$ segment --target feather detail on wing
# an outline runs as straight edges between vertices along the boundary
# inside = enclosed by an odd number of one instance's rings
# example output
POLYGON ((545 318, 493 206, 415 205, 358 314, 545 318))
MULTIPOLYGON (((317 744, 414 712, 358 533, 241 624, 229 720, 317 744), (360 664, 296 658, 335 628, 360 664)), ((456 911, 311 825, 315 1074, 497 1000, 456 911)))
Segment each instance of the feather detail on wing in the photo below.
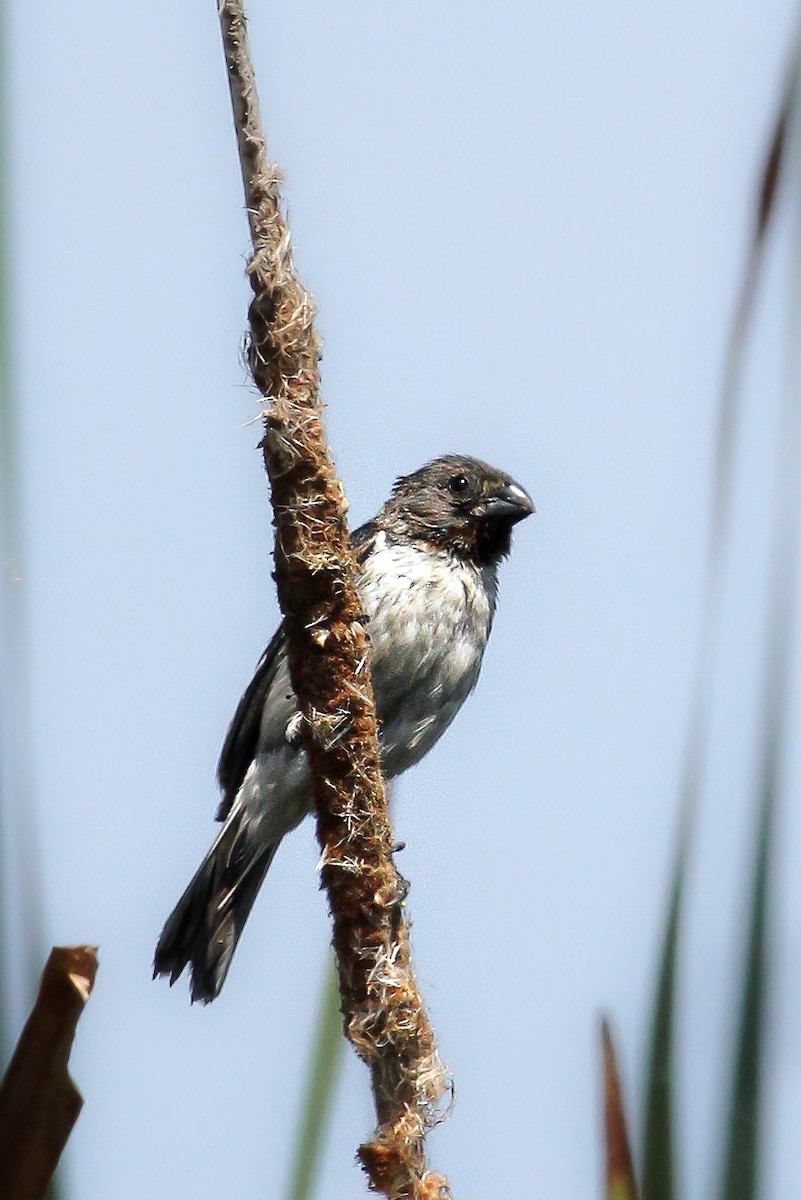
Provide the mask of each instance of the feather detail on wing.
POLYGON ((279 627, 257 665, 253 678, 240 700, 228 730, 221 752, 217 770, 217 776, 223 795, 216 815, 218 820, 225 820, 247 772, 257 752, 263 711, 274 679, 285 653, 285 638, 283 624, 279 627))
MULTIPOLYGON (((229 727, 221 752, 217 770, 217 776, 223 795, 216 816, 221 822, 227 818, 247 772, 258 751, 265 709, 278 672, 284 664, 286 651, 284 627, 282 622, 257 665, 253 678, 240 700, 229 727)), ((378 527, 372 520, 352 533, 351 543, 358 562, 362 564, 372 548, 378 527)))

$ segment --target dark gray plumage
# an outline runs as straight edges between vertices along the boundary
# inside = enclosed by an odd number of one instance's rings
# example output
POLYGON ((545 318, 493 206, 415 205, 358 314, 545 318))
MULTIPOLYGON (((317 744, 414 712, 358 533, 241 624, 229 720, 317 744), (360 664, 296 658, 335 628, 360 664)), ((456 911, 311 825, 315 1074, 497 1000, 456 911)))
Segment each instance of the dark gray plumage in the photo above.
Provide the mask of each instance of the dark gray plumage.
MULTIPOLYGON (((467 456, 445 456, 398 480, 389 499, 374 519, 351 535, 361 569, 358 585, 371 637, 371 668, 379 721, 383 772, 390 779, 420 760, 442 735, 475 685, 495 612, 498 562, 509 552, 512 526, 535 510, 529 495, 507 475, 467 456)), ((217 816, 223 827, 164 927, 155 952, 154 975, 167 975, 172 984, 189 964, 192 999, 207 1002, 218 996, 247 917, 282 837, 313 809, 310 780, 300 733, 300 717, 289 678, 283 631, 279 626, 237 708, 221 752, 217 775, 223 793, 217 816)))

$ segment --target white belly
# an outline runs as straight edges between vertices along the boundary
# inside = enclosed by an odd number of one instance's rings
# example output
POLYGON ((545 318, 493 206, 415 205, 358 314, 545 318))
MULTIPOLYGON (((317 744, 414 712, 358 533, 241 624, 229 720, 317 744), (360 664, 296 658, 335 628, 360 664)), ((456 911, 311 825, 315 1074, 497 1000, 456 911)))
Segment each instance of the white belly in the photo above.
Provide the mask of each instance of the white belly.
POLYGON ((445 555, 433 555, 413 546, 396 547, 385 542, 376 545, 358 585, 370 623, 373 681, 381 727, 382 762, 386 776, 393 777, 418 761, 438 740, 476 684, 493 617, 497 589, 495 568, 475 569, 445 555))

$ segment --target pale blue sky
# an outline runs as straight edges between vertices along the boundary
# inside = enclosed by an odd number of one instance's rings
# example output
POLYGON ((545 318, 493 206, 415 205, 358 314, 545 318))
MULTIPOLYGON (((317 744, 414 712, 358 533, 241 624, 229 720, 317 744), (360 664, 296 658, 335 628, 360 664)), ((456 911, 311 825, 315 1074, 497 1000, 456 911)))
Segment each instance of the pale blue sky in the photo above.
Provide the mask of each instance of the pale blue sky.
MULTIPOLYGON (((533 494, 539 514, 518 530, 480 687, 446 739, 396 790, 418 970, 458 1093, 453 1116, 431 1139, 432 1158, 462 1198, 532 1194, 582 1200, 599 1190, 597 1014, 612 1014, 630 1101, 639 1094, 647 1010, 676 822, 676 796, 699 620, 717 388, 756 174, 783 78, 796 12, 791 2, 718 4, 365 3, 253 4, 252 39, 271 154, 283 165, 299 270, 320 304, 329 436, 357 523, 377 508, 395 476, 446 450, 473 452, 513 473, 533 494)), ((145 1, 133 6, 10 0, 13 272, 27 543, 23 588, 29 615, 36 772, 48 942, 98 942, 102 969, 74 1049, 73 1070, 87 1101, 68 1156, 75 1199, 282 1197, 328 931, 310 823, 282 847, 218 1004, 190 1010, 185 987, 150 983, 151 952, 161 924, 213 834, 215 760, 233 707, 276 621, 266 490, 251 419, 258 410, 237 358, 248 294, 242 271, 247 239, 214 3, 145 1)), ((786 262, 797 211, 787 204, 772 249, 749 372, 738 468, 736 530, 719 645, 713 739, 689 896, 691 913, 682 983, 681 1098, 688 1200, 710 1194, 738 962, 734 953, 751 839, 751 798, 768 538, 785 346, 786 262)), ((801 1192, 796 1120, 801 1104, 801 819, 796 802, 783 815, 770 1085, 769 1200, 801 1192)), ((352 1154, 373 1123, 364 1071, 348 1060, 319 1196, 358 1197, 365 1191, 352 1154)), ((800 785, 797 740, 790 755, 793 801, 800 785)))

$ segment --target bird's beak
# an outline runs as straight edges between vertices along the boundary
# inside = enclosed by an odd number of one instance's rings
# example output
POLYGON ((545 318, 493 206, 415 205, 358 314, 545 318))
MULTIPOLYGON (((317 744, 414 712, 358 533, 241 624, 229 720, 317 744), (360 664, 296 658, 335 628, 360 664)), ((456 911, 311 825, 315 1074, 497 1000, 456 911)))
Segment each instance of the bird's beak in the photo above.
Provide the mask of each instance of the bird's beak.
POLYGON ((499 488, 485 497, 483 504, 483 515, 491 519, 504 521, 510 524, 515 524, 537 511, 531 498, 525 489, 517 483, 512 482, 499 488))

